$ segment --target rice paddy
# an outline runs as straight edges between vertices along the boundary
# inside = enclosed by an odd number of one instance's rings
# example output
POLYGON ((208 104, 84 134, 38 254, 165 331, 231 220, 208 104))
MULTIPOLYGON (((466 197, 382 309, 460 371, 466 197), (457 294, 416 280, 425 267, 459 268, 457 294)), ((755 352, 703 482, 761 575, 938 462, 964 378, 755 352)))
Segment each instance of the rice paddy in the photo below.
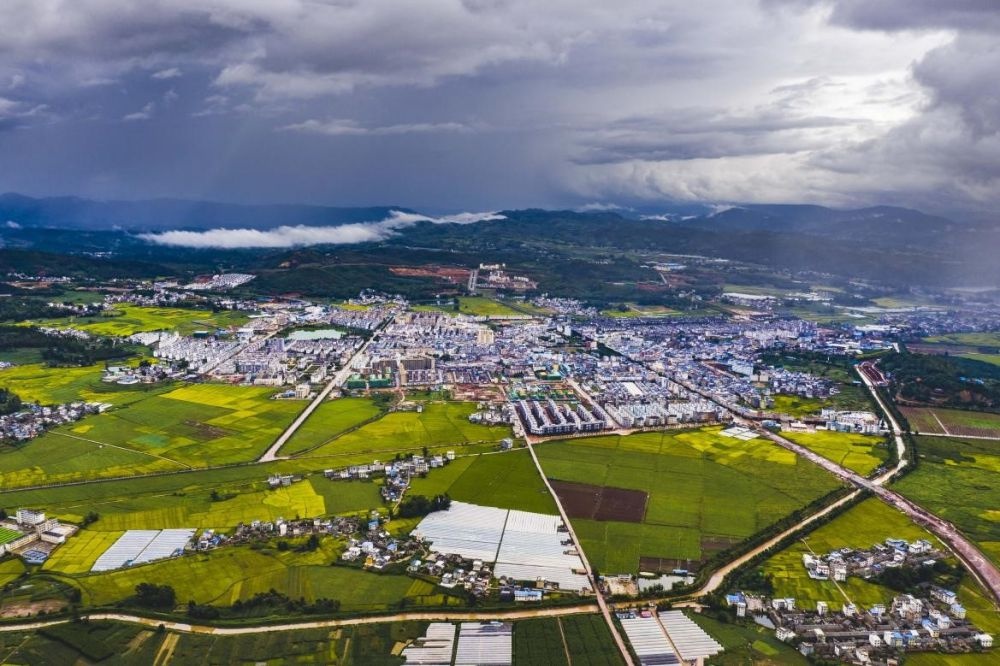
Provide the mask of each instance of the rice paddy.
POLYGON ((466 453, 493 450, 497 442, 512 435, 509 427, 487 426, 470 423, 468 417, 476 408, 474 403, 450 402, 431 402, 423 405, 422 411, 402 411, 389 413, 377 420, 364 425, 302 454, 302 458, 323 458, 348 454, 365 454, 375 458, 397 453, 418 453, 425 447, 439 453, 446 449, 455 449, 457 453, 466 453))
POLYGON ((883 465, 888 456, 888 450, 884 437, 858 434, 834 432, 823 430, 812 432, 790 431, 781 432, 782 436, 809 449, 846 468, 863 475, 867 475, 883 465))
POLYGON ((59 404, 77 401, 109 403, 119 405, 137 401, 167 390, 164 385, 147 385, 141 384, 125 386, 100 382, 104 365, 96 365, 80 367, 49 367, 38 363, 0 369, 0 386, 12 389, 26 402, 37 402, 44 405, 59 404))
POLYGON ((376 417, 381 413, 379 408, 370 400, 363 398, 343 398, 321 403, 279 452, 282 456, 293 455, 329 443, 349 429, 356 427, 376 417))
POLYGON ((111 310, 92 317, 72 317, 44 321, 45 325, 59 327, 71 327, 97 335, 116 336, 127 337, 136 333, 163 330, 175 331, 181 334, 190 334, 198 330, 212 330, 244 325, 249 319, 245 313, 234 311, 224 311, 216 312, 183 308, 151 307, 122 304, 116 306, 111 310))
POLYGON ((428 496, 445 493, 455 500, 481 505, 540 513, 557 514, 555 505, 535 467, 527 450, 516 450, 511 452, 464 457, 456 459, 443 468, 431 470, 426 478, 417 478, 412 482, 411 492, 428 496))
POLYGON ((431 584, 401 575, 372 573, 351 567, 331 565, 339 556, 340 543, 330 538, 321 540, 321 547, 311 552, 279 551, 275 549, 234 546, 100 574, 66 575, 60 577, 81 590, 84 604, 98 606, 112 604, 130 597, 140 582, 173 586, 178 600, 226 606, 272 589, 296 599, 301 598, 312 601, 322 597, 341 601, 341 610, 351 612, 387 610, 396 607, 403 598, 412 606, 464 605, 465 597, 445 597, 431 584))
MULTIPOLYGON (((800 608, 815 608, 815 601, 827 601, 832 609, 838 610, 845 601, 834 582, 810 579, 802 563, 802 555, 811 551, 821 555, 842 547, 867 548, 888 538, 900 538, 909 540, 926 539, 938 544, 936 539, 904 515, 877 499, 868 499, 815 531, 806 535, 804 539, 767 560, 763 567, 765 573, 771 575, 777 597, 793 597, 800 608)), ((867 607, 874 603, 889 603, 896 592, 856 577, 850 577, 839 585, 854 603, 867 607)))
POLYGON ((655 561, 667 569, 682 565, 694 568, 709 555, 755 533, 839 485, 834 478, 812 464, 762 439, 746 442, 719 436, 720 427, 691 430, 645 433, 623 437, 609 436, 545 443, 535 447, 547 476, 558 480, 645 491, 649 496, 642 524, 576 519, 572 522, 593 565, 604 573, 637 572, 642 562, 655 561))
POLYGON ((121 394, 136 399, 130 403, 121 402, 116 409, 59 427, 25 444, 0 450, 0 468, 7 488, 172 471, 253 460, 272 443, 303 407, 302 402, 270 400, 272 389, 212 384, 195 384, 146 392, 128 392, 121 394))

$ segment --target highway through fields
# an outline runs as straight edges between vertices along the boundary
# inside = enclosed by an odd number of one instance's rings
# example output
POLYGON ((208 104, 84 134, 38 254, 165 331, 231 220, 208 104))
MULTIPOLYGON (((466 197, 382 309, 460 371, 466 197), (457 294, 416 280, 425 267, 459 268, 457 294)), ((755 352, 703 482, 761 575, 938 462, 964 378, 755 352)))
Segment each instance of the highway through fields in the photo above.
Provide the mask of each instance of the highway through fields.
POLYGON ((309 417, 330 394, 334 389, 343 385, 347 380, 355 366, 355 362, 363 356, 374 337, 373 335, 360 347, 346 364, 335 374, 331 380, 320 392, 316 397, 275 441, 269 449, 256 462, 269 462, 279 459, 278 453, 281 448, 294 434, 309 417))

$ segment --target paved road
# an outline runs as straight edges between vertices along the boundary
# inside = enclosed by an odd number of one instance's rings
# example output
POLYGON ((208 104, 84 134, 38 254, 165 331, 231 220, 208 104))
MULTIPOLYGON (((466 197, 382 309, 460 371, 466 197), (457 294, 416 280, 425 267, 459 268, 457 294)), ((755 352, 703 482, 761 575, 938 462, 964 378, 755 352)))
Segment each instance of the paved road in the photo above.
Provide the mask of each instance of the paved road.
MULTIPOLYGON (((414 621, 472 621, 519 620, 543 617, 556 617, 595 613, 598 609, 594 602, 572 606, 552 607, 498 611, 438 611, 408 612, 391 615, 294 622, 270 625, 233 627, 220 627, 185 623, 121 613, 91 613, 80 616, 91 621, 116 621, 156 628, 162 625, 168 630, 184 633, 196 633, 216 635, 240 635, 350 626, 391 622, 414 621)), ((71 622, 70 618, 13 624, 0 624, 0 632, 29 631, 71 622)))
POLYGON ((363 356, 374 337, 373 335, 360 347, 346 364, 333 377, 317 396, 275 441, 269 449, 256 462, 269 462, 279 459, 278 453, 281 448, 318 407, 330 394, 334 389, 344 384, 353 370, 355 361, 363 356))

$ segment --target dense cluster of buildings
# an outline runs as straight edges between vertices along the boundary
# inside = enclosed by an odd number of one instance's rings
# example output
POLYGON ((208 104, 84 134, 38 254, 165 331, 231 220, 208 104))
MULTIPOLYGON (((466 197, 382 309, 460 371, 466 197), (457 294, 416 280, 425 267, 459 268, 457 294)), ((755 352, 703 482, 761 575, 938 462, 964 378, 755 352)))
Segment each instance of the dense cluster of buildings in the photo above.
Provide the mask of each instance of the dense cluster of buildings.
POLYGON ((20 557, 26 564, 37 565, 44 563, 54 549, 65 543, 67 539, 79 531, 75 525, 63 524, 57 519, 49 517, 43 511, 27 508, 18 508, 15 515, 0 521, 0 556, 10 553, 20 557))
POLYGON ((850 602, 843 603, 840 612, 835 612, 831 605, 823 601, 817 602, 814 610, 798 609, 794 599, 784 598, 769 599, 740 592, 726 596, 727 603, 736 610, 737 616, 752 616, 757 623, 773 629, 778 639, 796 645, 803 655, 861 665, 894 663, 902 653, 921 651, 960 653, 986 650, 993 646, 993 636, 982 631, 966 619, 965 609, 957 601, 957 596, 953 591, 931 586, 924 595, 901 594, 894 597, 891 604, 875 603, 865 610, 850 602))

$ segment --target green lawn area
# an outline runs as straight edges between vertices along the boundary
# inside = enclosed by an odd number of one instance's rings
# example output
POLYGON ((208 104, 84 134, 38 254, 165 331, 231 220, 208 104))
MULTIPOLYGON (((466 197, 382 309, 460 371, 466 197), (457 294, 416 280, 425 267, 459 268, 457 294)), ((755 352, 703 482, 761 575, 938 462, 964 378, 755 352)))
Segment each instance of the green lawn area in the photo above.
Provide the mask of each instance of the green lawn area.
POLYGON ((818 467, 764 440, 741 441, 720 436, 718 427, 647 433, 625 436, 609 436, 545 443, 534 447, 549 478, 567 481, 646 491, 649 495, 642 524, 574 518, 573 524, 593 565, 605 573, 637 572, 640 556, 679 560, 694 568, 712 553, 757 532, 836 487, 839 482, 818 467))
POLYGON ((919 457, 918 467, 895 484, 894 488, 941 517, 954 523, 968 536, 976 542, 988 557, 1000 565, 1000 443, 986 440, 963 440, 959 438, 917 437, 916 451, 919 457))
POLYGON ((162 387, 157 391, 112 393, 113 397, 135 399, 129 404, 122 404, 114 410, 59 427, 25 444, 0 450, 0 471, 8 488, 48 483, 132 475, 249 461, 260 455, 304 407, 304 402, 271 400, 272 389, 264 387, 241 387, 218 384, 193 384, 174 388, 162 387))
POLYGON ((492 427, 470 423, 467 417, 477 409, 475 403, 461 402, 433 402, 424 404, 422 412, 410 411, 392 412, 373 422, 362 426, 301 455, 301 459, 314 458, 329 459, 327 464, 340 466, 338 457, 349 455, 367 457, 368 462, 375 458, 392 458, 396 452, 420 453, 424 446, 438 454, 453 448, 458 454, 493 450, 498 441, 512 435, 509 427, 492 427))
POLYGON ((866 475, 882 465, 888 457, 888 450, 884 437, 818 430, 814 432, 782 431, 782 436, 811 450, 859 474, 866 475))
MULTIPOLYGON (((842 547, 867 548, 888 538, 900 538, 909 540, 926 539, 938 544, 936 539, 904 515, 877 499, 868 499, 809 534, 805 538, 767 560, 763 568, 772 578, 775 588, 774 597, 795 597, 798 607, 814 609, 816 601, 828 601, 832 610, 839 610, 845 600, 832 581, 819 581, 809 578, 802 564, 802 555, 811 551, 821 555, 842 547)), ((896 593, 889 589, 868 582, 858 577, 849 577, 841 586, 854 603, 867 607, 875 603, 888 603, 896 593)))
POLYGON ((72 327, 98 335, 117 336, 126 337, 139 332, 163 330, 175 331, 182 334, 190 334, 198 330, 210 330, 244 325, 249 319, 245 313, 234 311, 211 312, 207 310, 161 307, 148 307, 122 304, 98 316, 86 317, 74 317, 26 323, 58 327, 72 327))
POLYGON ((664 306, 627 304, 627 309, 623 310, 618 308, 611 308, 600 311, 602 315, 614 318, 664 317, 673 316, 683 314, 678 311, 664 306))
POLYGON ((430 496, 446 492, 452 499, 475 504, 549 514, 556 514, 557 510, 527 450, 516 450, 510 452, 458 458, 443 468, 431 470, 426 478, 414 480, 411 486, 412 493, 430 496))
POLYGON ((234 546, 110 572, 82 575, 64 575, 67 581, 81 589, 86 605, 105 605, 120 601, 134 594, 135 586, 142 582, 172 585, 179 599, 227 606, 238 600, 244 600, 273 588, 293 598, 330 598, 342 601, 341 610, 355 612, 385 610, 395 607, 404 597, 414 606, 442 606, 449 600, 451 605, 465 604, 465 598, 445 597, 431 584, 402 575, 378 574, 344 566, 330 566, 338 557, 343 543, 331 538, 323 538, 319 549, 311 552, 280 551, 270 548, 255 549, 248 546, 234 546))
POLYGON ((526 314, 509 306, 500 301, 480 296, 460 296, 458 299, 459 307, 457 311, 450 305, 415 305, 410 308, 415 311, 432 312, 438 311, 448 314, 463 314, 473 316, 497 316, 520 315, 526 314))
POLYGON ((278 455, 293 455, 330 442, 345 431, 373 418, 380 414, 379 408, 368 398, 342 398, 331 401, 326 401, 319 405, 282 448, 278 455))

